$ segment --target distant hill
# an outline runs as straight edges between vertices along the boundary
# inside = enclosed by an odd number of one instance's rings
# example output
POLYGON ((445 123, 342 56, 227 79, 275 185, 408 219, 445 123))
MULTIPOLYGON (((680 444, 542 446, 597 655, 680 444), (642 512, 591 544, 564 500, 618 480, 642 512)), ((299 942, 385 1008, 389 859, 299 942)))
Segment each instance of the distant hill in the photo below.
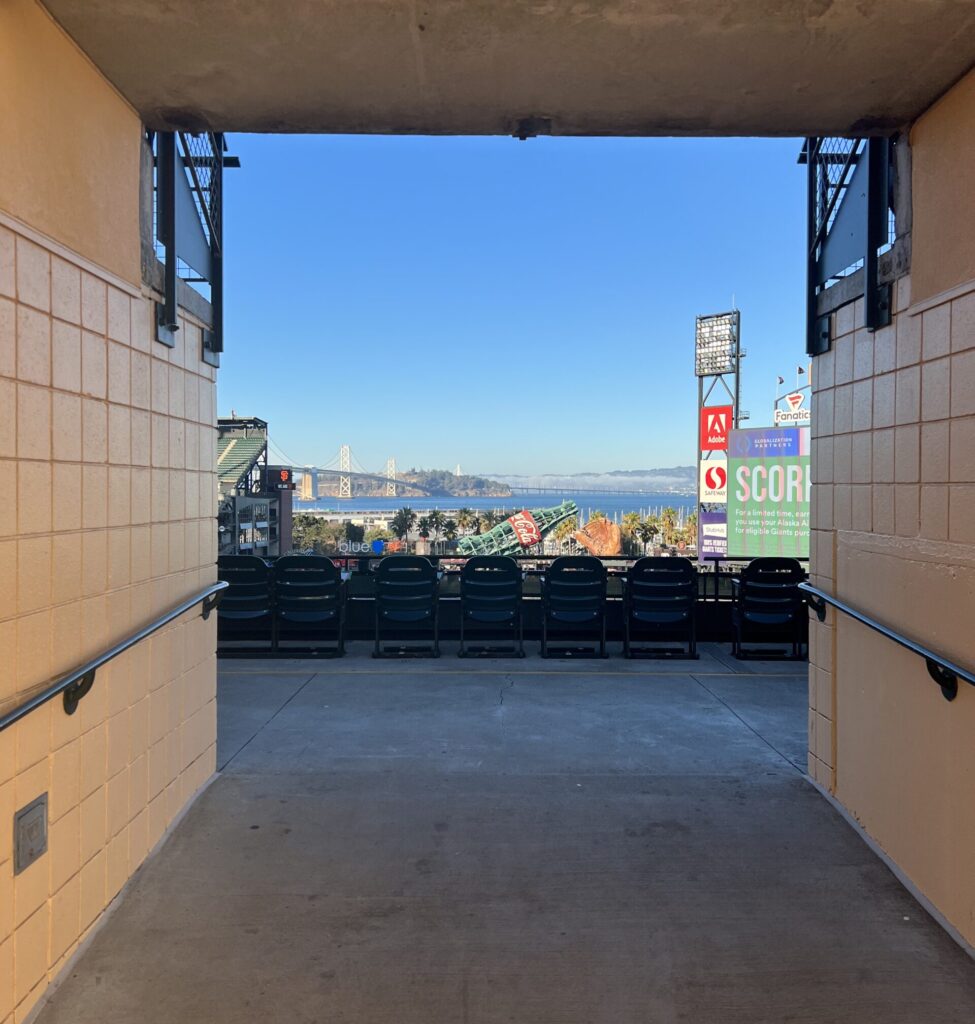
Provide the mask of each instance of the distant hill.
POLYGON ((435 496, 445 496, 466 497, 491 496, 506 497, 512 495, 511 487, 500 481, 479 476, 465 475, 458 476, 448 470, 411 470, 398 474, 398 480, 415 483, 427 489, 435 496))
POLYGON ((678 466, 669 468, 618 470, 599 472, 585 472, 573 474, 549 474, 521 475, 492 473, 492 477, 503 481, 517 491, 521 487, 537 487, 598 489, 604 487, 608 489, 635 489, 688 494, 695 494, 697 486, 697 469, 693 466, 678 466))

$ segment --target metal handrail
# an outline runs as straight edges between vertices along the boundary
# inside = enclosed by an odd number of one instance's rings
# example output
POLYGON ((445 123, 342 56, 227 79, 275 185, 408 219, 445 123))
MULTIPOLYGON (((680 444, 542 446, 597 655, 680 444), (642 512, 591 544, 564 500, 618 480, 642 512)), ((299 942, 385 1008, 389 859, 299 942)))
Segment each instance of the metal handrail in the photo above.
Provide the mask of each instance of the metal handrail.
POLYGON ((835 608, 876 632, 924 659, 929 675, 939 685, 946 700, 954 700, 957 695, 959 679, 975 687, 975 673, 967 670, 854 608, 830 594, 808 583, 800 583, 798 588, 807 594, 807 601, 821 622, 825 619, 827 605, 835 608))
POLYGON ((206 619, 219 602, 221 593, 230 585, 226 582, 218 580, 194 596, 185 600, 145 626, 67 675, 61 678, 0 718, 0 732, 24 718, 31 712, 62 693, 65 714, 73 714, 81 700, 92 688, 97 670, 197 605, 202 604, 202 617, 206 619))

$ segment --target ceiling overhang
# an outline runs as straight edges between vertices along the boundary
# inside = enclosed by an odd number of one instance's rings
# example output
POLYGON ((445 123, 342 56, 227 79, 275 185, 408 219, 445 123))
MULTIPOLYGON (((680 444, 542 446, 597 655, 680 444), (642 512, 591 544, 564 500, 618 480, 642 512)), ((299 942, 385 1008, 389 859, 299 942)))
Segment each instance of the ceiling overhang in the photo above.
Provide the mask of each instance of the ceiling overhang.
POLYGON ((277 132, 613 135, 810 135, 883 133, 915 119, 975 62, 975 5, 969 0, 549 0, 202 0, 45 0, 48 10, 152 127, 277 132))

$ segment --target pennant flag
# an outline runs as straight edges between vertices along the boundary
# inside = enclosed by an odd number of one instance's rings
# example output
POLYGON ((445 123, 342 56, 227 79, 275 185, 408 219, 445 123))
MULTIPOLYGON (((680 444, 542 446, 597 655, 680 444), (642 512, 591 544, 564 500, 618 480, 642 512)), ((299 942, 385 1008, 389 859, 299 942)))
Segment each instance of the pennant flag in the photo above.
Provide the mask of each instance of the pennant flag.
POLYGON ((783 377, 779 376, 777 379, 777 384, 781 385, 785 383, 785 381, 783 377))
POLYGON ((799 366, 798 368, 797 366, 797 374, 801 375, 805 374, 805 371, 803 367, 799 366))

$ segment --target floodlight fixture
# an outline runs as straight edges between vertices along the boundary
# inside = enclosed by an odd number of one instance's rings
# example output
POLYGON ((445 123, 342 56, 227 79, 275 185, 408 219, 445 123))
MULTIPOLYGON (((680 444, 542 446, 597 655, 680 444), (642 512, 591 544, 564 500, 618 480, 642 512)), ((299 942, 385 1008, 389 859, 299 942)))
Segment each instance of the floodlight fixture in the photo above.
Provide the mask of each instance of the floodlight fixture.
POLYGON ((695 374, 699 377, 714 376, 737 371, 739 356, 739 312, 735 310, 727 313, 696 317, 695 374))

